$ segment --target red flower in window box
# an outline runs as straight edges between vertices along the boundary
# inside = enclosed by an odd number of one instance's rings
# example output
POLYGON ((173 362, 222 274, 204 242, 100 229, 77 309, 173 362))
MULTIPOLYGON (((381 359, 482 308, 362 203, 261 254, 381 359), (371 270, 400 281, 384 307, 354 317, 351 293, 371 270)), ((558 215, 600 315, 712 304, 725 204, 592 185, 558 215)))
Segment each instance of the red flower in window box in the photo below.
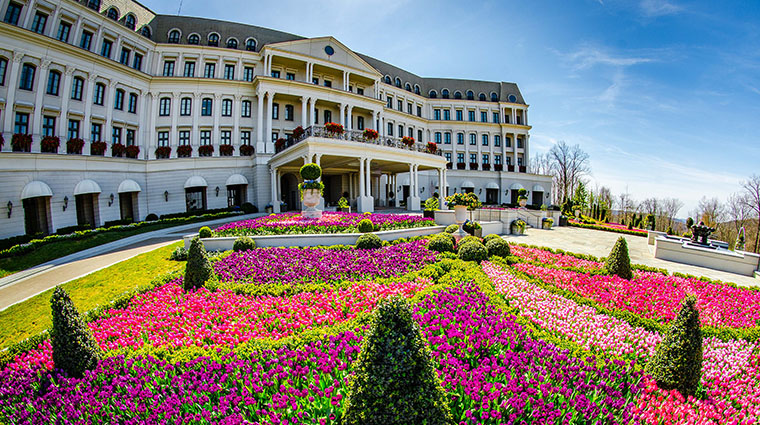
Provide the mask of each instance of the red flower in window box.
POLYGON ((171 147, 169 146, 160 146, 156 148, 155 153, 157 159, 166 159, 170 157, 171 153, 171 147))
POLYGON ((482 164, 482 169, 486 171, 490 170, 490 164, 482 164))
POLYGON ((48 153, 57 153, 60 145, 60 141, 59 137, 55 136, 45 136, 41 141, 41 152, 48 153))
POLYGON ((221 157, 222 156, 232 156, 234 152, 234 147, 231 145, 220 145, 220 149, 219 149, 221 157))
POLYGON ((503 171, 503 164, 495 164, 494 166, 494 170, 497 171, 503 171))
POLYGON ((460 170, 464 170, 466 168, 466 164, 464 163, 457 163, 457 169, 460 170))
POLYGON ((111 146, 111 156, 114 157, 123 157, 125 152, 126 148, 123 144, 119 143, 116 143, 111 146))
POLYGON ((191 145, 179 145, 177 149, 177 153, 178 157, 184 158, 187 157, 191 157, 193 149, 191 145))
POLYGON ((131 146, 127 146, 125 151, 128 158, 136 159, 138 156, 140 152, 140 150, 139 146, 133 145, 129 145, 131 146))
POLYGON ((252 156, 254 153, 254 147, 250 145, 241 145, 239 148, 240 155, 243 156, 252 156))
POLYGON ((3 138, 2 133, 0 133, 0 148, 1 150, 4 145, 4 136, 3 138))
POLYGON ((377 131, 373 129, 365 129, 363 133, 363 137, 368 140, 374 140, 378 139, 379 135, 377 131))
POLYGON ((294 139, 299 139, 305 132, 305 131, 302 126, 298 126, 293 130, 292 137, 294 139))
POLYGON ((406 136, 402 138, 402 143, 409 147, 412 147, 415 143, 415 139, 411 137, 406 136))
POLYGON ((66 145, 68 154, 82 154, 84 144, 84 140, 79 138, 75 138, 67 141, 66 145))
POLYGON ((477 170, 478 168, 478 163, 476 162, 471 162, 470 165, 470 169, 473 170, 477 170))
POLYGON ((435 154, 437 151, 438 150, 437 145, 435 142, 429 142, 427 143, 427 147, 426 149, 428 153, 435 154))
POLYGON ((17 134, 13 134, 11 141, 11 144, 13 152, 31 152, 32 136, 28 134, 17 134))
POLYGON ((199 156, 208 157, 213 155, 214 150, 214 146, 212 145, 200 145, 198 149, 199 156))
POLYGON ((107 148, 107 144, 105 142, 101 141, 96 141, 98 142, 92 142, 91 145, 90 153, 91 155, 102 156, 104 155, 107 148))
POLYGON ((326 130, 334 135, 338 135, 343 134, 344 130, 344 129, 343 125, 337 123, 329 122, 325 124, 325 128, 326 130))
POLYGON ((282 149, 284 146, 286 142, 286 139, 282 138, 278 138, 275 143, 275 148, 278 150, 282 149))

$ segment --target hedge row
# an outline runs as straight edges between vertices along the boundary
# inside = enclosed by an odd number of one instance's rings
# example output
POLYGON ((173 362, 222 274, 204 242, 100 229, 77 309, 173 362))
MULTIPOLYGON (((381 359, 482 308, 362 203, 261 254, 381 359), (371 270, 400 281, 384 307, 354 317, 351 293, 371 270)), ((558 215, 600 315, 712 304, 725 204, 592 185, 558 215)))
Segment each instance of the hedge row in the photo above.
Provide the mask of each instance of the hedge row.
POLYGON ((646 233, 639 232, 632 230, 612 228, 598 225, 580 223, 576 223, 568 221, 568 226, 572 227, 576 227, 617 233, 632 235, 637 236, 646 237, 649 235, 646 233))

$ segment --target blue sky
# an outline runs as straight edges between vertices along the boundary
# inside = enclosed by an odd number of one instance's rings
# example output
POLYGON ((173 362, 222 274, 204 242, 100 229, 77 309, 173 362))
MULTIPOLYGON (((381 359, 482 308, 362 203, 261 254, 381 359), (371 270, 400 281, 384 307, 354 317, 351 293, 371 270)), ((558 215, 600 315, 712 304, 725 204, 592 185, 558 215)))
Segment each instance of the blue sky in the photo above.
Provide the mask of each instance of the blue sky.
MULTIPOLYGON (((565 0, 543 1, 477 1, 345 0, 256 2, 183 0, 182 14, 235 21, 277 29, 308 37, 332 35, 351 48, 423 76, 459 78, 517 82, 530 108, 532 152, 544 152, 558 139, 579 145, 591 155, 592 184, 609 186, 615 195, 627 190, 637 201, 649 197, 679 197, 685 204, 681 217, 691 211, 702 196, 724 198, 740 189, 739 182, 760 169, 760 1, 661 1, 565 0)), ((144 0, 157 13, 177 14, 178 1, 144 0)))

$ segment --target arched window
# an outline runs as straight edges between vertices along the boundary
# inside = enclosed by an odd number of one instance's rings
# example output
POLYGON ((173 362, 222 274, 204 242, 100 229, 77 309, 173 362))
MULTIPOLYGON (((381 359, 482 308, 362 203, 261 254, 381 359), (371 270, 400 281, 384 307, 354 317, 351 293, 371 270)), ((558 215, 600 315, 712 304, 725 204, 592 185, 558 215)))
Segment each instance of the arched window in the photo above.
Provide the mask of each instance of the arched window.
POLYGON ((387 84, 392 84, 390 76, 385 75, 387 76, 384 77, 384 82, 387 84))
POLYGON ((431 90, 429 93, 429 98, 437 98, 437 92, 435 90, 431 90))
POLYGON ((491 94, 491 101, 494 102, 498 102, 499 99, 497 93, 493 92, 491 94))
POLYGON ((143 28, 142 26, 141 33, 142 35, 147 38, 151 38, 152 36, 152 34, 150 29, 148 26, 144 26, 143 28))
POLYGON ((256 49, 256 41, 253 39, 250 39, 246 40, 246 50, 249 51, 255 51, 256 49))
POLYGON ((479 96, 479 101, 486 101, 486 95, 484 93, 480 93, 479 96))
POLYGON ((405 86, 405 90, 409 91, 410 93, 412 90, 412 88, 410 84, 408 83, 406 83, 405 86))
POLYGON ((468 90, 466 93, 467 100, 474 100, 474 92, 472 90, 468 90))
POLYGON ((114 20, 118 21, 119 17, 119 13, 116 8, 112 7, 108 9, 107 13, 107 17, 113 20, 114 20))
POLYGON ((99 0, 89 0, 87 4, 88 7, 94 10, 99 11, 101 3, 101 1, 99 0))
POLYGON ((443 89, 441 93, 443 99, 448 99, 449 97, 449 90, 447 89, 443 89))
POLYGON ((399 88, 403 87, 402 86, 401 78, 397 77, 395 79, 395 86, 399 88))
POLYGON ((135 31, 136 25, 136 20, 133 14, 128 14, 125 19, 125 26, 130 29, 135 31))
POLYGON ((414 88, 414 93, 418 95, 420 95, 421 92, 420 87, 419 85, 415 85, 414 88))
POLYGON ((177 30, 173 30, 169 32, 168 41, 169 43, 178 44, 180 40, 180 32, 177 30))
POLYGON ((462 99, 462 94, 459 90, 455 91, 454 95, 454 99, 462 99))
POLYGON ((199 45, 200 41, 200 37, 196 34, 191 34, 188 38, 188 43, 192 45, 199 45))
POLYGON ((213 33, 208 36, 208 45, 214 47, 218 47, 219 43, 219 35, 215 33, 213 33))
POLYGON ((230 49, 237 49, 238 47, 238 42, 236 39, 232 38, 231 37, 228 41, 227 39, 226 47, 230 49))

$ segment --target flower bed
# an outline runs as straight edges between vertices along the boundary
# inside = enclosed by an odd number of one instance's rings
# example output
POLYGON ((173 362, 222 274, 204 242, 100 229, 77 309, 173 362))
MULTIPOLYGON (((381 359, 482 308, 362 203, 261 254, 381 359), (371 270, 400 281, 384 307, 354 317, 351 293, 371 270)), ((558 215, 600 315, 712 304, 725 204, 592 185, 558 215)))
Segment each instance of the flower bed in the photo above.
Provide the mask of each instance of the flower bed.
POLYGON ((358 223, 364 219, 369 219, 378 230, 388 230, 432 226, 436 225, 434 220, 420 216, 397 214, 375 214, 367 215, 354 213, 332 212, 324 212, 320 219, 310 219, 302 217, 300 213, 286 213, 267 216, 254 219, 235 222, 226 224, 215 229, 215 236, 268 235, 298 234, 343 233, 358 233, 358 223))
POLYGON ((568 226, 577 227, 597 230, 608 231, 618 233, 640 236, 648 236, 648 231, 644 229, 636 229, 638 228, 628 229, 627 227, 617 223, 601 223, 591 224, 583 223, 577 220, 571 219, 568 222, 568 226))
POLYGON ((553 265, 557 267, 567 267, 580 268, 590 270, 599 270, 604 269, 604 263, 596 261, 588 260, 565 254, 559 253, 554 253, 547 250, 517 245, 511 245, 510 250, 511 254, 526 260, 548 265, 553 265))

